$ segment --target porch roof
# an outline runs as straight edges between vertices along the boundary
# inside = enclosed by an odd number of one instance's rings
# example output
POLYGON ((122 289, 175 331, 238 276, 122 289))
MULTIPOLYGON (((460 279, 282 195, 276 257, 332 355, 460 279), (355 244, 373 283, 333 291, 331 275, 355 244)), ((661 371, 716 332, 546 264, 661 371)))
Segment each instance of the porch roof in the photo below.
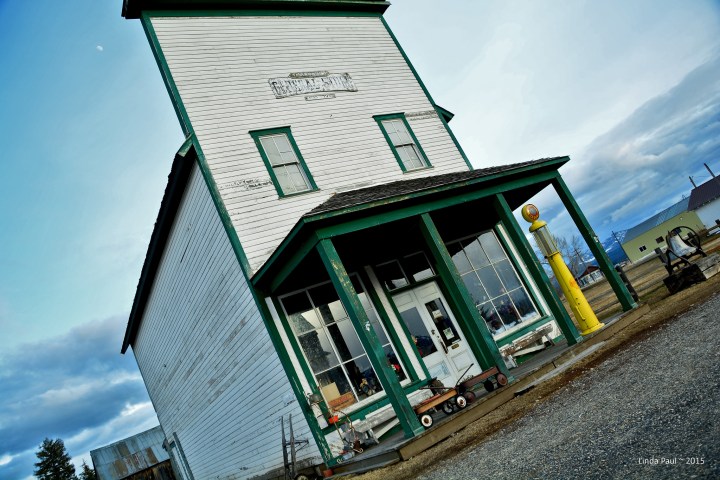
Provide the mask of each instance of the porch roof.
MULTIPOLYGON (((328 238, 441 208, 482 196, 501 192, 506 193, 535 186, 534 194, 549 183, 553 175, 558 175, 557 170, 570 159, 566 156, 535 160, 519 163, 398 181, 335 194, 325 202, 302 216, 271 256, 252 278, 253 285, 262 290, 273 290, 312 249, 321 238, 328 238)), ((524 195, 515 199, 507 199, 512 209, 516 208, 530 197, 524 195)))

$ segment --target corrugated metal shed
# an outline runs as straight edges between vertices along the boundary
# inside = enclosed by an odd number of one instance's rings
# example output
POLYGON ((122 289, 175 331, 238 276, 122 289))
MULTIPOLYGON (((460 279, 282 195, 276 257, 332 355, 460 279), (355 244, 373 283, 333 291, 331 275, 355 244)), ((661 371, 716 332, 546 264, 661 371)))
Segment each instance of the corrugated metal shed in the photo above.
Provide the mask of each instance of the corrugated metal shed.
POLYGON ((93 464, 100 480, 120 480, 139 472, 150 468, 162 462, 169 460, 169 455, 162 447, 165 437, 162 430, 159 426, 149 430, 90 452, 93 464))
POLYGON ((689 198, 685 198, 679 202, 651 217, 632 228, 628 230, 623 240, 623 244, 641 235, 651 229, 676 216, 688 211, 689 198))

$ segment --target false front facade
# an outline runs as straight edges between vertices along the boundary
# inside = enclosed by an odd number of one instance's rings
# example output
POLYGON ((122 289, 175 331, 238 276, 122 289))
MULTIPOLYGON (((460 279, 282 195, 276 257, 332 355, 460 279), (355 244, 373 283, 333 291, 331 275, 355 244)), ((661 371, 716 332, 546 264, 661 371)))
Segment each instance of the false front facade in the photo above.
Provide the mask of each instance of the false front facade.
MULTIPOLYGON (((381 16, 389 4, 382 1, 225 1, 216 9, 201 1, 125 0, 124 16, 141 20, 187 138, 177 154, 143 269, 122 349, 132 348, 175 460, 189 478, 250 478, 283 470, 280 417, 292 416, 296 435, 310 441, 298 454, 298 463, 334 465, 342 460, 343 446, 338 430, 327 420, 336 413, 377 426, 376 433, 394 429, 411 438, 424 431, 412 409, 433 377, 450 386, 462 377, 495 367, 512 378, 499 349, 546 324, 573 344, 581 338, 547 280, 511 212, 549 184, 556 189, 598 259, 604 253, 557 171, 567 156, 474 170, 448 126, 451 114, 435 104, 381 16)), ((620 283, 615 286, 626 309, 633 305, 620 283)), ((615 275, 605 255, 599 263, 607 275, 615 275)))

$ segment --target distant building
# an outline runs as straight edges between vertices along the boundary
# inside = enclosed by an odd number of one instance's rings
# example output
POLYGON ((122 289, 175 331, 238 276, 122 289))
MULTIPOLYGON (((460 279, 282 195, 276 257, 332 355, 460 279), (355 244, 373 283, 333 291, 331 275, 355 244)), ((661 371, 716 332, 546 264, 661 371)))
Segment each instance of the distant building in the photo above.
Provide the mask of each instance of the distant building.
POLYGON ((649 218, 632 228, 628 230, 623 240, 622 246, 631 262, 635 262, 653 254, 656 247, 666 249, 665 237, 671 229, 681 226, 689 227, 697 232, 705 228, 697 213, 689 210, 688 206, 690 199, 686 198, 649 218))
POLYGON ((603 274, 599 267, 595 265, 589 265, 578 277, 577 283, 580 287, 585 286, 593 283, 603 278, 603 274))
POLYGON ((714 176, 711 180, 700 185, 692 190, 690 195, 688 208, 696 213, 705 228, 711 228, 720 223, 720 178, 714 176))
POLYGON ((168 452, 163 447, 165 437, 160 426, 154 428, 117 442, 91 451, 90 455, 99 480, 144 480, 148 479, 157 480, 175 480, 168 452))

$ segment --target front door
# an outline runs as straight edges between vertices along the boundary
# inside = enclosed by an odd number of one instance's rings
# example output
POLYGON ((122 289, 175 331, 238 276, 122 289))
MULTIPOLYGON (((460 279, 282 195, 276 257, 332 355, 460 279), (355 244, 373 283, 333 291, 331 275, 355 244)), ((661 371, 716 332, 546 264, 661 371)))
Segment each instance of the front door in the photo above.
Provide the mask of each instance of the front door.
POLYGON ((481 369, 436 283, 432 282, 392 296, 393 300, 431 376, 437 378, 446 386, 453 386, 463 377, 481 373, 481 369))

